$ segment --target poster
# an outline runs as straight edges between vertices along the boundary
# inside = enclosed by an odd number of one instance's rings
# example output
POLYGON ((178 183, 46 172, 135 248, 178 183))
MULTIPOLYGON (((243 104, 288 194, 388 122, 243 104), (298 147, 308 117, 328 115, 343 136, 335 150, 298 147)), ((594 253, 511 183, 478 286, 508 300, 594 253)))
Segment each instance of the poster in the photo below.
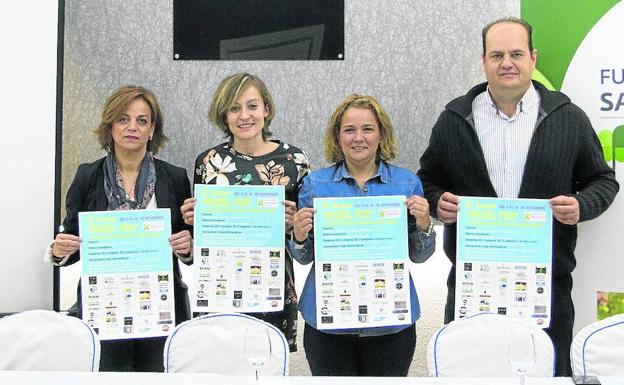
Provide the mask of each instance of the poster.
POLYGON ((458 213, 457 231, 456 290, 455 318, 458 319, 481 312, 496 313, 525 319, 529 322, 546 329, 550 323, 551 303, 552 247, 552 236, 553 222, 552 211, 548 200, 528 199, 509 199, 466 197, 460 197, 460 209, 458 213))
POLYGON ((171 234, 171 222, 169 209, 156 209, 154 210, 131 210, 88 212, 79 212, 79 225, 81 241, 80 251, 82 264, 81 280, 82 284, 82 318, 95 329, 101 340, 167 336, 175 325, 175 317, 172 250, 168 239, 171 234))
POLYGON ((284 285, 285 263, 285 193, 284 186, 222 186, 197 184, 195 188, 196 205, 195 210, 194 243, 194 283, 191 298, 193 312, 273 312, 283 310, 285 291, 284 285))
POLYGON ((314 233, 317 323, 317 329, 340 329, 406 325, 411 323, 410 287, 408 259, 407 214, 404 196, 381 196, 377 197, 335 198, 314 198, 314 233))

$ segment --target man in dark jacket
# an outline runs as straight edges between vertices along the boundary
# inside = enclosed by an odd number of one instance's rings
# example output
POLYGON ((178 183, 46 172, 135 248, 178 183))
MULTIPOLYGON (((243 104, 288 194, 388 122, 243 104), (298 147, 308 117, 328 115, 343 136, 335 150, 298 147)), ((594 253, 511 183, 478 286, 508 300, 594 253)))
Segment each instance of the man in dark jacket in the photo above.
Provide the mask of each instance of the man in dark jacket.
POLYGON ((571 296, 572 282, 571 273, 576 264, 574 253, 577 235, 577 223, 597 217, 610 206, 619 188, 613 171, 605 162, 599 141, 586 115, 562 93, 549 91, 539 83, 531 80, 538 53, 532 46, 531 25, 517 18, 506 18, 495 21, 483 29, 483 66, 487 82, 474 87, 465 95, 450 102, 440 116, 432 131, 429 146, 420 159, 421 169, 418 174, 422 181, 433 215, 444 223, 444 251, 453 264, 447 281, 448 293, 444 322, 453 320, 455 301, 456 222, 460 196, 549 199, 554 215, 551 322, 547 332, 553 341, 556 355, 556 375, 571 376, 569 353, 572 337, 574 310, 571 296))

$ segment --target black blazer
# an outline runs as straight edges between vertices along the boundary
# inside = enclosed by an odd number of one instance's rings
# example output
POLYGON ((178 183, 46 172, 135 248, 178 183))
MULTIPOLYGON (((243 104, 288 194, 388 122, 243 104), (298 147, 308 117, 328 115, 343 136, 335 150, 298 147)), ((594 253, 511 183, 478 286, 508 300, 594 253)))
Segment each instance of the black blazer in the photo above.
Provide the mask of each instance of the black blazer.
MULTIPOLYGON (((81 164, 78 168, 74 179, 68 191, 66 199, 66 216, 63 223, 64 233, 78 235, 78 213, 86 211, 107 211, 108 203, 104 189, 104 181, 103 164, 105 157, 89 164, 81 164)), ((156 183, 155 188, 155 194, 158 208, 171 208, 172 233, 176 233, 186 229, 192 232, 192 228, 185 224, 181 214, 180 207, 185 199, 191 197, 190 184, 185 170, 155 158, 156 183)), ((176 324, 190 319, 190 310, 188 296, 188 289, 182 280, 177 257, 172 254, 173 262, 175 310, 176 314, 176 324)), ((76 311, 69 311, 79 317, 82 315, 80 299, 81 299, 80 282, 77 291, 77 303, 73 307, 76 311)), ((73 264, 80 259, 79 250, 69 257, 65 265, 73 264)), ((191 264, 192 260, 186 263, 191 264)))

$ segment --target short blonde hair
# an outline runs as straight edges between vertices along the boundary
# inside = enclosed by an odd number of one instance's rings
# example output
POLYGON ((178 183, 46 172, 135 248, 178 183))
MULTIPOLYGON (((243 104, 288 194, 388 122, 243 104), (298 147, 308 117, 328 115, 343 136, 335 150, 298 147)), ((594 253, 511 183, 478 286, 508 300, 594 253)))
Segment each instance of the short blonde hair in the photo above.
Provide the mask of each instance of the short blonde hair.
POLYGON ((150 108, 151 114, 151 120, 154 127, 154 132, 152 138, 147 144, 147 150, 155 154, 169 141, 163 130, 163 116, 156 98, 155 94, 150 90, 140 86, 126 85, 115 90, 106 100, 103 109, 100 123, 94 131, 102 149, 109 151, 114 150, 114 142, 112 136, 112 126, 126 111, 131 103, 136 99, 140 99, 146 102, 150 108))
POLYGON ((262 137, 265 140, 273 134, 268 129, 275 115, 275 106, 272 97, 263 81, 259 77, 246 73, 238 73, 227 77, 221 82, 213 96, 209 112, 209 116, 210 122, 224 132, 228 138, 232 139, 232 134, 227 123, 227 112, 236 102, 244 91, 252 87, 257 89, 268 112, 268 116, 265 119, 264 126, 262 130, 262 137))
POLYGON ((339 142, 340 130, 344 114, 350 108, 361 108, 370 110, 375 116, 379 125, 380 135, 380 144, 377 152, 377 156, 384 161, 394 159, 398 153, 398 148, 395 138, 391 121, 379 102, 373 96, 357 94, 351 94, 341 101, 329 120, 325 136, 324 145, 325 158, 329 162, 336 163, 344 159, 344 155, 342 152, 339 142))

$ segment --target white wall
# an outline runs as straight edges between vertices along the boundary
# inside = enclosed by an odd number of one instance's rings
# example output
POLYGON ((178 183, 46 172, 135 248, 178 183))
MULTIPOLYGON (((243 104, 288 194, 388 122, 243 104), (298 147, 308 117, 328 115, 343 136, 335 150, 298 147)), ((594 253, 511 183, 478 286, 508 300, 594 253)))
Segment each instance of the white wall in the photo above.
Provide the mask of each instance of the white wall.
MULTIPOLYGON (((577 49, 566 72, 562 86, 562 91, 587 114, 596 132, 612 131, 617 127, 624 124, 624 114, 621 107, 603 111, 601 95, 606 92, 612 93, 615 103, 619 94, 624 92, 620 74, 624 61, 624 51, 612 47, 612 37, 624 34, 624 3, 620 2, 611 8, 589 31, 577 49), (615 69, 616 76, 612 79, 601 80, 602 69, 615 69)), ((581 328, 597 319, 596 291, 609 291, 624 292, 624 260, 620 243, 624 229, 624 199, 622 191, 624 184, 624 164, 619 160, 615 166, 617 180, 620 184, 620 192, 610 208, 597 219, 582 223, 578 227, 579 236, 576 250, 577 266, 573 273, 574 283, 572 294, 576 312, 574 331, 578 332, 581 328)))
POLYGON ((0 313, 39 308, 52 309, 52 267, 42 261, 43 250, 53 236, 56 92, 58 0, 22 0, 0 2, 0 94, 0 115, 2 119, 3 146, 0 152, 0 176, 2 180, 0 191, 0 207, 1 223, 0 238, 2 265, 0 272, 0 313))

